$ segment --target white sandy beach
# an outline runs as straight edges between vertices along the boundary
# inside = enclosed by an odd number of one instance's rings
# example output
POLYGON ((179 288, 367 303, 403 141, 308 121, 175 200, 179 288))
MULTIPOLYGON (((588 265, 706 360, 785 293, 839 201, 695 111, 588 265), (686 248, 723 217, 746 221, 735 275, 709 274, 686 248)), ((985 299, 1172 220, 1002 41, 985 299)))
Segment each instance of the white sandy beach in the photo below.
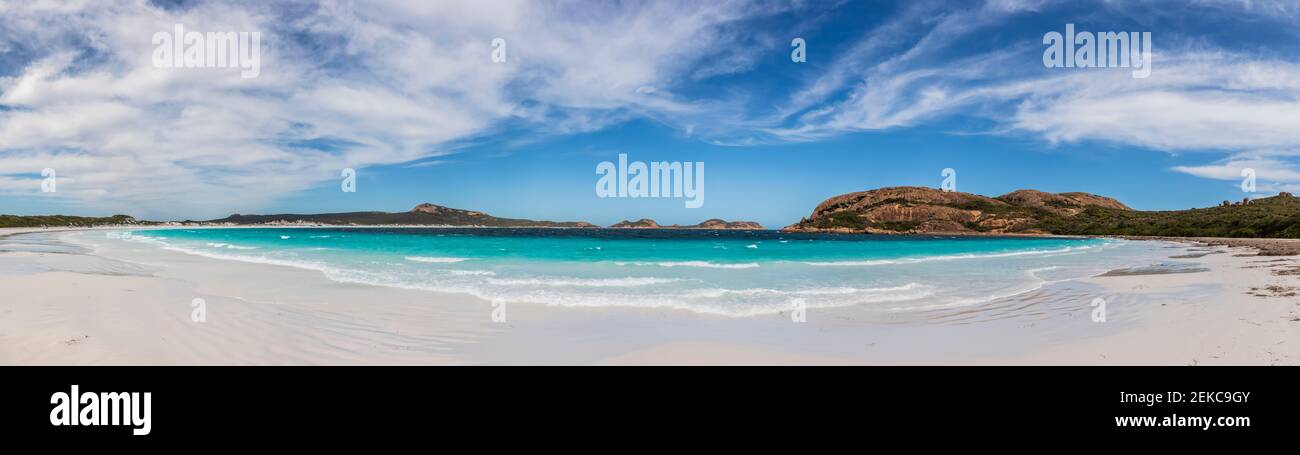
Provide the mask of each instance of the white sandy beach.
MULTIPOLYGON (((0 251, 0 364, 644 364, 1251 364, 1300 364, 1300 296, 1300 275, 1274 275, 1274 270, 1300 266, 1300 258, 1251 256, 1246 248, 1216 247, 1227 252, 1194 259, 1209 272, 1091 278, 1069 283, 1051 293, 1032 293, 980 306, 888 320, 866 317, 854 307, 809 310, 806 323, 793 323, 788 316, 722 317, 671 309, 568 308, 512 303, 506 308, 506 323, 493 322, 493 303, 469 296, 334 282, 313 270, 213 259, 138 245, 109 243, 96 250, 76 254, 28 251, 0 251), (1092 322, 1090 302, 1099 297, 1107 301, 1107 322, 1092 322), (192 321, 194 298, 206 302, 206 322, 192 321)), ((0 236, 38 230, 28 230, 0 230, 0 236)))

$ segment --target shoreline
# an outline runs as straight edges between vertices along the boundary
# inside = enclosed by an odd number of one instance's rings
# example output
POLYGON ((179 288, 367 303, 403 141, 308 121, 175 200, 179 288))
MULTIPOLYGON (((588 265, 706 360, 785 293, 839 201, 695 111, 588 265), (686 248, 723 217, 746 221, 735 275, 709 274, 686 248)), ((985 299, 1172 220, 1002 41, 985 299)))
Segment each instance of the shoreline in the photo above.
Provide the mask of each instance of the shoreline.
POLYGON ((1171 241, 1202 246, 1210 246, 1243 247, 1257 251, 1259 256, 1295 256, 1300 255, 1300 239, 1270 238, 1240 238, 1218 237, 1174 237, 1152 236, 1098 236, 1103 237, 1133 240, 1171 241))
MULTIPOLYGON (((136 245, 104 246, 87 255, 0 252, 0 265, 73 261, 102 261, 129 266, 93 264, 92 273, 49 271, 0 275, 0 285, 23 298, 0 304, 7 321, 0 324, 0 363, 9 364, 716 364, 1295 364, 1300 358, 1300 343, 1285 344, 1300 328, 1300 308, 1286 295, 1297 291, 1298 278, 1273 273, 1281 267, 1300 267, 1300 261, 1263 263, 1240 247, 1213 247, 1226 253, 1196 258, 1212 272, 1087 278, 959 311, 936 311, 932 319, 903 318, 893 322, 864 319, 861 307, 811 309, 808 324, 790 324, 789 314, 734 317, 707 315, 677 308, 567 307, 511 303, 507 323, 493 322, 493 303, 467 295, 336 282, 313 270, 208 258, 136 245), (1111 303, 1111 319, 1106 325, 1089 322, 1087 302, 1098 294, 1111 303), (190 321, 192 299, 205 298, 210 319, 201 325, 190 321)), ((0 237, 26 233, 61 233, 79 230, 122 230, 122 228, 0 230, 0 237)))

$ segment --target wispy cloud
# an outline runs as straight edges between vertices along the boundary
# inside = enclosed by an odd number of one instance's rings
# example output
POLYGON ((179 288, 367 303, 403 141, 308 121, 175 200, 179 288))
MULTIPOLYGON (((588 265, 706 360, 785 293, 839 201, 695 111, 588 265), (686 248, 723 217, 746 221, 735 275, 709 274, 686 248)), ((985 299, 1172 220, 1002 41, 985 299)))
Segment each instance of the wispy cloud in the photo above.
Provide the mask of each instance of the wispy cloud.
POLYGON ((1284 191, 1293 192, 1300 188, 1300 165, 1287 159, 1300 156, 1300 152, 1281 150, 1259 150, 1237 153, 1211 164, 1173 167, 1174 171, 1203 178, 1235 182, 1241 182, 1249 171, 1256 179, 1256 190, 1262 195, 1284 191))
MULTIPOLYGON (((999 48, 952 58, 951 47, 972 44, 992 28, 1010 24, 1018 15, 1047 6, 1047 2, 987 2, 981 7, 949 13, 927 25, 915 8, 870 33, 823 76, 796 93, 782 113, 793 123, 768 130, 776 135, 799 141, 847 132, 879 130, 919 125, 950 114, 980 115, 1000 124, 1005 132, 1031 133, 1050 141, 1104 140, 1163 150, 1227 150, 1300 145, 1300 129, 1292 127, 1300 120, 1300 66, 1295 61, 1264 58, 1249 54, 1201 48, 1195 50, 1156 48, 1157 75, 1146 79, 1132 79, 1127 70, 1047 70, 1035 64, 1043 48, 1035 43, 995 43, 999 48), (907 39, 901 51, 890 42, 910 35, 920 36, 907 39)), ((1246 3, 1242 7, 1272 11, 1277 6, 1246 3)), ((1183 32, 1170 30, 1154 34, 1162 39, 1183 32)))
POLYGON ((667 117, 697 109, 673 94, 673 80, 683 79, 707 48, 696 44, 727 38, 720 26, 756 14, 771 14, 773 6, 748 2, 553 3, 522 1, 332 1, 274 4, 259 2, 201 2, 164 8, 142 0, 93 2, 0 2, 0 41, 7 50, 21 46, 31 55, 21 67, 0 79, 0 174, 9 176, 3 191, 22 194, 39 193, 39 179, 15 177, 49 167, 60 171, 59 199, 136 213, 194 216, 222 215, 233 206, 252 211, 288 194, 337 177, 340 169, 409 162, 440 156, 439 145, 489 133, 504 121, 521 122, 543 134, 591 131, 628 118, 629 113, 667 117), (255 79, 241 79, 234 70, 162 69, 151 67, 152 34, 171 30, 175 23, 196 31, 257 31, 263 33, 262 73, 255 79), (490 58, 493 38, 507 39, 507 62, 494 64, 490 58), (326 149, 290 145, 323 140, 342 145, 326 149))

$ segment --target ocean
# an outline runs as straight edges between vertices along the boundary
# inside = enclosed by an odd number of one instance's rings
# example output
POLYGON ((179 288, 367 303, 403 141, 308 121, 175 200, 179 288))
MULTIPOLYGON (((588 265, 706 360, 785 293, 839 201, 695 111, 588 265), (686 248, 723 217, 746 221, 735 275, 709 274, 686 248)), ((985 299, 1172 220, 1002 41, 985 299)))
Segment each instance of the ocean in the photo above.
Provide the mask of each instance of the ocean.
POLYGON ((467 294, 495 302, 522 302, 569 307, 615 306, 682 309, 706 314, 739 317, 786 312, 799 305, 807 309, 858 306, 865 311, 912 312, 980 305, 1041 289, 1048 284, 1093 276, 1117 268, 1150 265, 1168 257, 1170 251, 1162 243, 1088 238, 901 236, 789 233, 762 231, 458 228, 241 228, 233 229, 166 229, 116 233, 83 233, 123 241, 142 242, 162 248, 218 259, 280 265, 316 270, 334 281, 467 294))

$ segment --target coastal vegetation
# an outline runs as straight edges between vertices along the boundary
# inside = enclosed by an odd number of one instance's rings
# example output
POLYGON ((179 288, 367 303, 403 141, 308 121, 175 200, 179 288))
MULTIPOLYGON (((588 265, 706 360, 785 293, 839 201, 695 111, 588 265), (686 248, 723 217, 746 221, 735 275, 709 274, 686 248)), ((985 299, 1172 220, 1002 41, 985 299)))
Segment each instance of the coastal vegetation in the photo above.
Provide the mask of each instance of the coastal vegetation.
POLYGON ((993 198, 972 194, 917 187, 891 187, 837 196, 822 202, 810 216, 784 230, 796 232, 906 233, 1108 235, 1138 236, 1300 238, 1300 199, 1286 192, 1272 197, 1224 203, 1214 207, 1172 211, 1141 211, 1132 209, 1114 199, 1085 193, 1048 193, 1032 190, 1022 190, 993 198))
POLYGON ((87 217, 56 215, 34 216, 0 215, 0 228, 15 228, 20 227, 24 228, 39 227, 89 227, 111 225, 127 225, 140 224, 136 219, 126 215, 115 215, 108 217, 87 217))
POLYGON ((1069 218, 1046 218, 1040 224, 1040 229, 1056 234, 1079 235, 1176 236, 1183 237, 1274 238, 1300 238, 1300 199, 1285 193, 1278 196, 1213 207, 1175 211, 1127 211, 1098 207, 1089 207, 1077 215, 1069 218))

